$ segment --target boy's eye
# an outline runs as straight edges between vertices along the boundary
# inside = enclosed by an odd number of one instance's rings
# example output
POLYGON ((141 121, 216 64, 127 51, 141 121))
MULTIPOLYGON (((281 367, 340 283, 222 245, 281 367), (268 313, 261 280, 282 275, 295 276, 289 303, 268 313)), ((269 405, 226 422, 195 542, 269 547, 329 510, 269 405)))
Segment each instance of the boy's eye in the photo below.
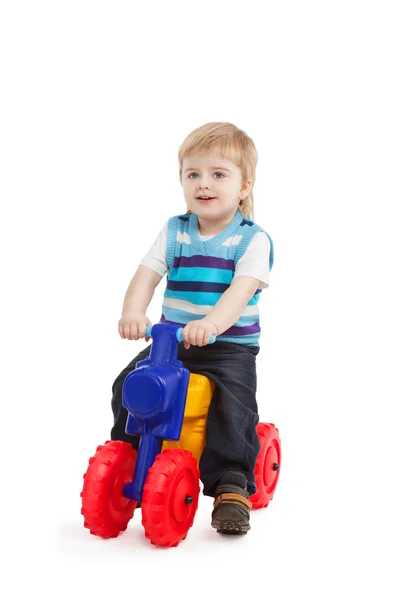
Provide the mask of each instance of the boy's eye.
MULTIPOLYGON (((213 174, 218 175, 222 175, 220 176, 224 177, 226 176, 222 173, 220 172, 216 172, 213 174)), ((190 173, 188 177, 191 178, 192 178, 192 175, 196 175, 197 176, 198 174, 194 172, 192 173, 190 173)), ((219 178, 221 177, 216 177, 219 178)))

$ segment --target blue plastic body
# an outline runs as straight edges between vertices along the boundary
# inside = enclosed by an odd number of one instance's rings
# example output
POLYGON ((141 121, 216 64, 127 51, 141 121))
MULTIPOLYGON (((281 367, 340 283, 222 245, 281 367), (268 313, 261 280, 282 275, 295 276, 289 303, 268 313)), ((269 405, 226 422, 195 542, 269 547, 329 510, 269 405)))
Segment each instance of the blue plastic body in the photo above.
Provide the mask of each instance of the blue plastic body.
POLYGON ((160 453, 163 440, 179 440, 181 432, 188 388, 190 373, 177 358, 177 331, 182 328, 171 324, 157 324, 147 330, 145 334, 153 337, 152 349, 149 357, 137 363, 135 370, 126 377, 123 385, 122 396, 122 403, 129 413, 126 425, 127 433, 141 436, 133 482, 124 485, 124 495, 132 500, 141 501, 144 485, 148 471, 155 459, 156 455, 160 453))

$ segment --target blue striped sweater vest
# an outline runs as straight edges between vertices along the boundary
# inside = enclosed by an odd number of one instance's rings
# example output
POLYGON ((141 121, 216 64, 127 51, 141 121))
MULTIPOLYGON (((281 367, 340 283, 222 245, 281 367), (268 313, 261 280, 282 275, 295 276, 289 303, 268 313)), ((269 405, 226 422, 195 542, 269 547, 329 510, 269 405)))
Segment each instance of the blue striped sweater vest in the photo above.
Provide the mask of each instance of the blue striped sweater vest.
MULTIPOLYGON (((234 276, 237 262, 242 257, 254 235, 262 230, 268 237, 271 245, 269 260, 269 268, 273 263, 273 244, 271 239, 263 229, 251 220, 244 218, 239 208, 232 221, 214 237, 206 241, 200 241, 197 215, 193 213, 175 216, 169 219, 168 226, 166 260, 168 268, 167 281, 163 302, 161 322, 178 324, 183 327, 190 321, 204 318, 228 288, 234 276)), ((258 303, 261 290, 258 289, 248 303, 239 319, 221 335, 217 337, 217 341, 222 341, 254 346, 259 346, 260 327, 258 303)))

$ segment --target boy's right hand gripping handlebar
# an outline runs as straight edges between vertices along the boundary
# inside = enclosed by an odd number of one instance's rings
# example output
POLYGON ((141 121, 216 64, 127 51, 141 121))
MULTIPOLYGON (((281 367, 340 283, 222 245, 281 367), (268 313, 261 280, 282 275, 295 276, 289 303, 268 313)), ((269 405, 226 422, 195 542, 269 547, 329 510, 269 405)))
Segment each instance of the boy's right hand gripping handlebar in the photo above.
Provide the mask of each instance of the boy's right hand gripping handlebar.
MULTIPOLYGON (((177 342, 182 342, 183 340, 182 334, 183 328, 181 327, 179 328, 178 328, 176 332, 176 336, 177 342)), ((147 337, 151 337, 151 332, 152 328, 148 326, 147 328, 146 326, 146 335, 147 337)), ((211 344, 215 342, 216 338, 217 337, 213 334, 212 334, 208 343, 211 344)))

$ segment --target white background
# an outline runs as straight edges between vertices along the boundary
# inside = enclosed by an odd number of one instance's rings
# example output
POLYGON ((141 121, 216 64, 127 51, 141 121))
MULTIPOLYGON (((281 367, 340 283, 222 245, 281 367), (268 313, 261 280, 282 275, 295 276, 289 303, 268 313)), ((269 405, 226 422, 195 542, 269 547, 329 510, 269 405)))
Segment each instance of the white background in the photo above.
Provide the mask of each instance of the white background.
MULTIPOLYGON (((0 11, 1 102, 0 165, 2 280, 1 340, 2 344, 2 547, 7 552, 2 585, 11 585, 2 597, 117 598, 123 595, 172 598, 202 597, 323 598, 399 598, 399 434, 399 186, 399 3, 386 1, 284 2, 91 2, 82 0, 65 2, 3 2, 0 11), (210 121, 231 121, 251 135, 259 152, 255 197, 255 220, 269 232, 275 244, 276 258, 269 289, 263 292, 260 304, 263 330, 258 365, 258 396, 261 419, 277 424, 282 438, 283 457, 281 477, 274 499, 266 510, 252 514, 252 530, 244 538, 224 538, 209 527, 212 500, 202 496, 194 526, 183 545, 167 551, 154 548, 144 539, 139 512, 123 536, 107 541, 90 536, 79 513, 82 476, 97 445, 109 438, 111 386, 118 373, 146 344, 122 340, 116 331, 125 290, 138 265, 167 217, 186 211, 178 178, 177 149, 190 130, 210 121)), ((148 313, 154 323, 159 319, 164 282, 160 284, 148 313)))

